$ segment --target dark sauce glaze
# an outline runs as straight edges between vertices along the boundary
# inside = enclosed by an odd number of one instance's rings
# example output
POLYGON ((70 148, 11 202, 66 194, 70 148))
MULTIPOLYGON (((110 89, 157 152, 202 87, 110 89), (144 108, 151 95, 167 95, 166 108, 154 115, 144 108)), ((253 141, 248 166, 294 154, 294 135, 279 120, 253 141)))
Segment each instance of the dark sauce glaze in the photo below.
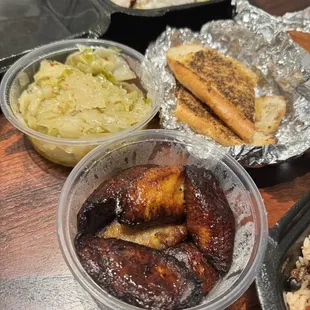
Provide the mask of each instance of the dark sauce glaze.
POLYGON ((92 237, 83 241, 78 251, 79 258, 84 268, 93 279, 110 294, 132 305, 149 309, 181 309, 194 306, 200 303, 202 299, 202 294, 199 283, 194 274, 175 258, 160 251, 149 248, 141 245, 117 239, 103 239, 92 237))
POLYGON ((93 235, 95 234, 113 221, 116 215, 115 211, 116 209, 117 198, 122 189, 129 184, 132 180, 137 178, 144 172, 155 165, 146 165, 144 166, 136 166, 125 170, 105 181, 88 197, 82 206, 77 216, 77 223, 78 233, 75 239, 76 246, 78 246, 80 238, 86 235, 93 235))
POLYGON ((148 165, 132 167, 119 173, 101 184, 84 203, 78 215, 78 232, 76 238, 76 250, 82 266, 95 282, 110 294, 130 304, 148 309, 182 309, 194 306, 201 302, 203 295, 207 295, 214 286, 220 274, 228 271, 231 266, 235 232, 235 220, 224 194, 211 172, 194 166, 163 166, 148 165), (176 224, 185 219, 189 234, 187 242, 180 243, 164 251, 157 250, 138 244, 114 238, 100 238, 100 231, 115 220, 138 231, 145 225, 160 226, 167 222, 176 224), (158 188, 166 192, 157 194, 158 188), (141 197, 137 193, 144 193, 141 197))
POLYGON ((232 262, 235 234, 235 220, 234 215, 230 207, 222 190, 211 172, 203 168, 199 168, 192 166, 187 166, 185 172, 185 186, 186 222, 189 234, 191 235, 195 243, 203 254, 205 258, 213 264, 218 271, 225 273, 229 271, 232 262))
POLYGON ((148 227, 158 225, 165 223, 182 223, 185 214, 184 209, 184 192, 183 188, 184 182, 184 167, 175 165, 173 166, 163 166, 150 169, 144 172, 141 178, 132 180, 122 192, 120 196, 120 210, 117 215, 119 222, 132 227, 148 227))
POLYGON ((172 247, 165 250, 165 253, 174 257, 178 259, 179 261, 184 263, 186 267, 194 273, 199 281, 201 281, 201 287, 204 295, 206 296, 212 289, 215 285, 218 279, 218 273, 216 269, 212 265, 207 262, 198 248, 191 242, 184 242, 172 247))

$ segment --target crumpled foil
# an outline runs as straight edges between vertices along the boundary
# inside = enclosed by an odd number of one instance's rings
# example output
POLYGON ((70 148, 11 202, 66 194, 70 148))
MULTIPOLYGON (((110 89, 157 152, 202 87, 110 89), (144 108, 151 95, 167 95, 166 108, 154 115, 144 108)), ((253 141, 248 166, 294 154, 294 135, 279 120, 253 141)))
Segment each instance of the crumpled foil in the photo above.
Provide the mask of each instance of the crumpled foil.
MULTIPOLYGON (((247 1, 239 0, 237 4, 238 13, 234 20, 223 20, 210 22, 204 25, 199 33, 195 33, 188 29, 177 29, 169 28, 154 42, 147 49, 146 56, 161 73, 162 81, 164 85, 164 99, 162 103, 160 114, 161 126, 166 129, 177 130, 196 135, 187 125, 177 121, 174 112, 176 101, 175 94, 176 82, 166 63, 166 52, 170 47, 182 44, 196 43, 213 48, 224 54, 235 58, 245 64, 260 76, 260 81, 256 90, 256 97, 271 95, 282 95, 286 97, 287 103, 287 112, 276 134, 278 144, 259 147, 246 145, 229 147, 219 146, 225 149, 238 161, 245 167, 259 167, 272 164, 276 164, 301 155, 310 148, 310 55, 298 45, 292 41, 286 30, 291 29, 310 31, 310 16, 310 10, 287 14, 282 17, 274 17, 259 9, 250 5, 247 1)), ((210 137, 200 137, 216 144, 210 137)))
POLYGON ((277 33, 282 32, 289 30, 294 30, 306 32, 310 32, 310 7, 304 10, 291 13, 287 13, 282 16, 273 16, 264 11, 263 10, 253 6, 246 0, 233 0, 232 4, 236 5, 237 10, 237 14, 234 19, 238 23, 246 25, 246 27, 252 30, 257 33, 259 32, 263 34, 266 39, 272 40, 277 33))

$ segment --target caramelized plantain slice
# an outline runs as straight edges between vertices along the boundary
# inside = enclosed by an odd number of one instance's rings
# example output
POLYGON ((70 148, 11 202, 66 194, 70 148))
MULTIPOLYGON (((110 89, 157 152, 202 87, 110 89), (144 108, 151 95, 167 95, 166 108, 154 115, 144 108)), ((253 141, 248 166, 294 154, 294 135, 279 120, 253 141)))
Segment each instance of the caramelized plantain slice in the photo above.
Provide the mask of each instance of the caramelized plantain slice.
POLYGON ((213 264, 218 271, 227 273, 231 265, 234 245, 235 231, 235 221, 233 213, 222 190, 211 172, 202 168, 198 168, 194 166, 187 166, 185 173, 185 196, 186 212, 187 216, 186 221, 188 232, 192 237, 195 243, 202 252, 205 258, 213 264))
POLYGON ((194 306, 200 303, 202 299, 202 294, 199 283, 194 274, 175 258, 160 251, 148 248, 144 246, 117 239, 102 239, 94 237, 84 238, 82 247, 78 248, 77 251, 79 258, 83 267, 96 283, 112 295, 132 305, 149 309, 181 309, 194 306))
POLYGON ((101 232, 97 235, 101 238, 115 238, 143 245, 152 248, 159 250, 163 250, 167 248, 175 245, 181 242, 186 238, 187 234, 186 224, 168 224, 155 227, 152 227, 140 230, 134 229, 121 224, 116 221, 114 221, 101 232))
POLYGON ((81 237, 87 234, 94 234, 98 232, 98 230, 103 228, 114 220, 115 216, 116 198, 124 186, 125 186, 131 181, 139 176, 148 169, 151 167, 149 166, 136 166, 125 170, 113 176, 109 179, 103 182, 87 199, 82 206, 77 216, 78 236, 77 234, 76 242, 81 237))
POLYGON ((186 267, 192 271, 196 275, 197 279, 201 281, 201 286, 203 293, 205 296, 209 293, 216 283, 218 278, 218 273, 216 269, 204 259, 203 254, 199 250, 193 243, 189 242, 185 242, 174 246, 176 247, 171 247, 165 250, 165 253, 174 257, 178 259, 179 261, 184 263, 186 267))
POLYGON ((144 172, 142 176, 130 183, 122 192, 119 203, 118 221, 123 224, 136 227, 146 227, 153 226, 157 224, 180 222, 184 217, 184 168, 180 166, 164 166, 152 168, 144 172))

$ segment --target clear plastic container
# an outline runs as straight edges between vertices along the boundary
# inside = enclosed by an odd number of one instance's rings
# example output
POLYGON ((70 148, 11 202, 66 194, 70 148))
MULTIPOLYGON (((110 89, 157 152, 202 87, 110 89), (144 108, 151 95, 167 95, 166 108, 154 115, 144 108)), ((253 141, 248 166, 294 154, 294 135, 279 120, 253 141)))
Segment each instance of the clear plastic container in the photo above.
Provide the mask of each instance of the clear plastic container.
POLYGON ((7 72, 3 78, 0 88, 0 102, 2 110, 7 119, 18 129, 26 134, 35 148, 41 155, 54 162, 67 166, 73 166, 91 150, 97 146, 109 142, 118 138, 122 138, 131 133, 145 127, 158 111, 162 97, 162 87, 160 77, 158 73, 153 67, 151 63, 146 60, 142 54, 126 46, 111 41, 88 39, 76 39, 57 42, 43 46, 34 50, 17 61, 7 72), (22 115, 16 115, 12 108, 17 107, 18 103, 18 99, 21 94, 33 80, 33 75, 38 71, 40 62, 44 59, 51 59, 60 61, 64 61, 68 55, 78 50, 77 45, 84 45, 96 48, 105 47, 115 47, 119 49, 122 57, 126 60, 139 79, 148 96, 152 101, 152 110, 146 116, 144 120, 125 130, 118 133, 99 138, 67 139, 50 136, 38 132, 28 127, 23 120, 22 115))
POLYGON ((185 164, 194 164, 211 170, 217 178, 225 193, 229 203, 235 215, 237 225, 234 252, 233 264, 228 274, 220 280, 216 286, 201 304, 191 309, 217 310, 226 308, 242 295, 253 281, 262 263, 265 253, 268 236, 268 227, 265 207, 259 192, 253 181, 244 169, 231 157, 215 146, 197 138, 173 131, 163 130, 147 130, 134 133, 128 137, 97 148, 90 153, 73 169, 62 190, 57 211, 57 232, 61 250, 67 264, 75 277, 100 305, 107 306, 112 309, 140 309, 125 303, 110 295, 100 288, 83 269, 76 254, 73 241, 77 231, 77 214, 82 204, 85 200, 101 182, 107 179, 113 174, 128 167, 150 163, 162 165, 185 164))

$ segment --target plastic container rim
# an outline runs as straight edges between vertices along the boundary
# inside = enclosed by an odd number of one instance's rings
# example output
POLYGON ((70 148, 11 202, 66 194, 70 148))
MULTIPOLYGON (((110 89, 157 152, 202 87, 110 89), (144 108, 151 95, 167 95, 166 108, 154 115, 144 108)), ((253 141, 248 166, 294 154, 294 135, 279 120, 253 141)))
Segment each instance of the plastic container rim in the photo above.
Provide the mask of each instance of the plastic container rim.
POLYGON ((7 96, 9 94, 11 86, 17 75, 33 64, 46 58, 63 52, 76 50, 76 45, 85 43, 92 44, 93 47, 99 47, 110 46, 118 48, 130 57, 135 57, 140 62, 146 64, 149 72, 158 81, 160 80, 160 76, 158 72, 151 63, 139 52, 129 47, 122 44, 107 40, 91 39, 72 39, 68 40, 62 40, 38 47, 15 62, 5 74, 0 87, 0 105, 4 114, 8 121, 20 131, 33 138, 49 143, 80 146, 83 145, 91 145, 102 144, 129 135, 129 134, 142 128, 149 123, 159 110, 160 106, 160 101, 163 96, 163 88, 162 83, 158 83, 158 90, 156 90, 155 100, 152 103, 152 110, 143 120, 131 127, 120 132, 103 137, 97 138, 72 139, 49 136, 29 128, 26 124, 22 124, 15 115, 10 106, 7 96))
MULTIPOLYGON (((240 277, 237 281, 240 283, 225 293, 214 299, 210 305, 201 304, 189 309, 202 310, 218 310, 226 308, 239 298, 248 288, 254 281, 258 271, 263 262, 268 241, 268 223, 266 210, 261 196, 256 185, 252 179, 242 166, 228 154, 218 147, 199 138, 186 135, 183 133, 161 129, 159 130, 145 130, 133 133, 129 138, 131 139, 135 138, 139 141, 145 141, 146 139, 142 137, 148 135, 155 138, 164 136, 172 139, 180 138, 188 144, 195 145, 204 145, 211 148, 224 158, 228 165, 242 182, 253 195, 254 205, 257 204, 257 218, 253 221, 257 227, 255 242, 257 250, 252 262, 248 262, 240 277)), ((67 239, 71 236, 66 235, 65 222, 65 215, 68 210, 66 205, 68 193, 70 192, 72 185, 77 179, 86 166, 93 162, 99 154, 104 154, 113 150, 109 149, 112 145, 120 141, 121 139, 105 145, 99 146, 85 156, 75 167, 70 174, 65 183, 61 192, 57 210, 57 232, 58 240, 62 254, 69 268, 75 277, 79 282, 97 301, 114 309, 119 309, 123 310, 128 309, 142 309, 130 305, 112 296, 99 287, 84 270, 77 258, 73 257, 70 247, 75 251, 73 244, 67 239)), ((252 251, 251 257, 252 259, 255 245, 252 251)))

